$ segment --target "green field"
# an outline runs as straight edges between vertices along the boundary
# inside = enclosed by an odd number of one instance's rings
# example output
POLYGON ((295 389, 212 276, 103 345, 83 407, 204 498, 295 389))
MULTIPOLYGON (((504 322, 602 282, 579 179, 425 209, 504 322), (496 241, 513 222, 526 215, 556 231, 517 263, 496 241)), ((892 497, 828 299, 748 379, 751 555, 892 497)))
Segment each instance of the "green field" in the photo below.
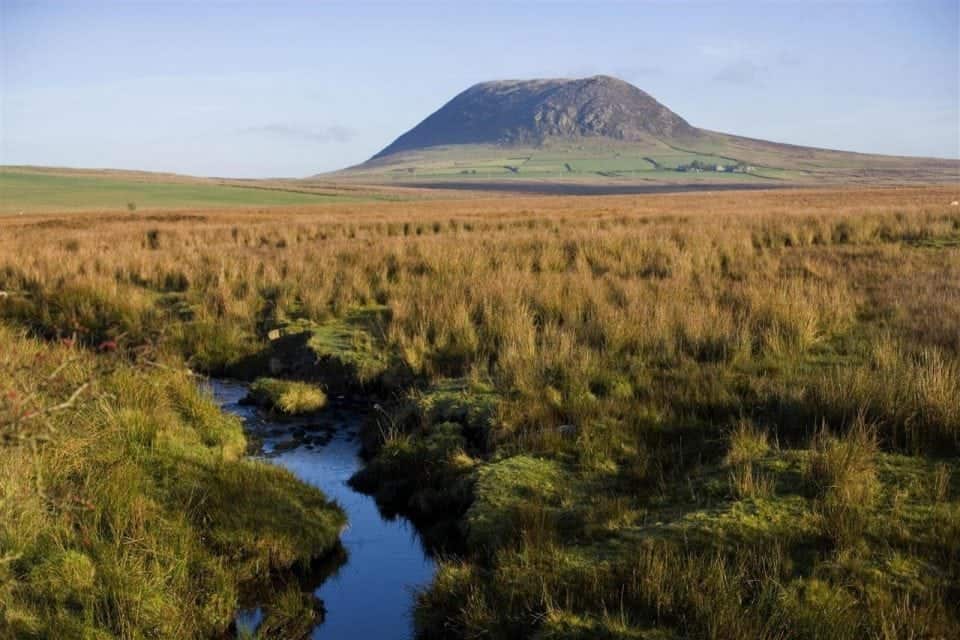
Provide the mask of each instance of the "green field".
POLYGON ((431 148, 408 153, 349 169, 339 173, 337 177, 395 181, 460 179, 477 180, 489 179, 599 181, 631 179, 635 180, 665 182, 692 182, 710 178, 725 181, 748 181, 759 176, 740 173, 736 175, 720 172, 686 173, 675 170, 678 166, 697 161, 707 164, 729 164, 734 161, 711 150, 703 151, 676 149, 658 141, 651 140, 645 143, 628 144, 612 142, 585 141, 581 144, 551 144, 540 147, 504 148, 491 145, 467 145, 431 148))
POLYGON ((276 187, 242 186, 169 177, 169 181, 155 178, 147 179, 137 174, 133 177, 121 174, 117 175, 64 174, 25 169, 2 168, 0 172, 0 214, 31 213, 44 211, 109 210, 128 210, 128 203, 135 203, 136 209, 167 208, 248 207, 294 205, 307 205, 356 199, 357 196, 282 190, 276 187))
POLYGON ((958 161, 872 155, 790 146, 704 131, 700 138, 679 144, 653 138, 632 142, 595 138, 568 140, 548 140, 536 146, 506 146, 491 144, 445 145, 397 153, 331 174, 331 179, 369 183, 409 183, 453 180, 460 181, 507 180, 591 183, 697 184, 714 183, 795 184, 869 182, 878 183, 931 182, 956 181, 960 171, 958 161), (710 169, 699 171, 682 171, 677 168, 695 162, 708 166, 742 164, 745 171, 734 173, 710 169))

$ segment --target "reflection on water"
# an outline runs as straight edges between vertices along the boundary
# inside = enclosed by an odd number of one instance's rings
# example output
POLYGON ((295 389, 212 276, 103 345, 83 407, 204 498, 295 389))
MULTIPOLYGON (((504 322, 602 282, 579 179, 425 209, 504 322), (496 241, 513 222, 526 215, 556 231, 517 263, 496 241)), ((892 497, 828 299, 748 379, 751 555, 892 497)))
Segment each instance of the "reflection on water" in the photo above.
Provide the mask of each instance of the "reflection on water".
MULTIPOLYGON (((322 623, 314 629, 312 637, 319 639, 406 639, 412 636, 411 614, 413 589, 428 583, 433 575, 433 563, 414 526, 403 517, 387 517, 381 514, 373 498, 353 490, 346 482, 360 467, 358 434, 362 412, 356 407, 350 407, 346 401, 336 402, 315 418, 281 421, 267 417, 254 408, 239 403, 246 394, 246 385, 234 382, 211 381, 212 392, 224 410, 242 417, 250 434, 262 442, 262 455, 270 462, 284 466, 304 481, 320 488, 346 511, 349 523, 341 538, 347 556, 345 564, 328 564, 312 575, 327 578, 314 591, 324 604, 326 614, 322 623)), ((237 618, 237 628, 255 630, 264 616, 258 608, 241 611, 237 618)))

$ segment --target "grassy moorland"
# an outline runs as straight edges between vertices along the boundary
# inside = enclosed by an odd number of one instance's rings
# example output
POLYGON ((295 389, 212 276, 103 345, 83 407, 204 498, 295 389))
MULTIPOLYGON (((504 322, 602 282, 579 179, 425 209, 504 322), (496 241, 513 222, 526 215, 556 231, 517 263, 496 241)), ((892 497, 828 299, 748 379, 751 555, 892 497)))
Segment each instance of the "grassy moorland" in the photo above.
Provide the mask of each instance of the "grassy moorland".
MULTIPOLYGON (((319 388, 361 387, 381 402, 364 439, 371 461, 354 481, 388 505, 415 515, 435 535, 458 535, 460 552, 441 562, 433 585, 418 595, 415 617, 422 638, 948 638, 960 633, 960 216, 954 187, 924 187, 585 198, 513 198, 337 205, 288 212, 16 218, 0 221, 0 322, 5 323, 0 427, 18 436, 3 441, 23 454, 3 456, 3 465, 33 465, 31 472, 0 467, 0 622, 39 626, 55 611, 118 636, 134 635, 132 613, 119 614, 132 593, 153 593, 160 621, 169 603, 192 603, 196 635, 223 620, 230 597, 196 598, 196 591, 226 594, 246 564, 225 556, 217 538, 249 540, 231 528, 243 519, 218 515, 243 503, 219 499, 235 490, 274 491, 271 501, 307 500, 300 488, 270 489, 286 477, 236 460, 238 433, 176 371, 182 361, 195 370, 257 379, 275 402, 292 389, 291 409, 319 388), (50 429, 22 421, 10 387, 27 390, 50 429), (207 495, 194 509, 167 511, 171 500, 207 495), (184 465, 184 472, 150 474, 155 465, 184 465), (172 572, 158 556, 183 560, 183 570, 172 572), (87 379, 95 385, 69 400, 87 379)), ((279 565, 322 544, 279 536, 279 565)), ((157 637, 192 634, 154 626, 157 637)))

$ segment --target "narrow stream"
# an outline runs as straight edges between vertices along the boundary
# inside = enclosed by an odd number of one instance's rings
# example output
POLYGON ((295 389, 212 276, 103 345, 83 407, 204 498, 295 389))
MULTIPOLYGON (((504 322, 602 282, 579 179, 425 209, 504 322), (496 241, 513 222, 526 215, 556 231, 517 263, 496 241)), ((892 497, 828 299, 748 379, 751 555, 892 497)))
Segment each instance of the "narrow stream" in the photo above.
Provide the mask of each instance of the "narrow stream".
MULTIPOLYGON (((333 407, 307 419, 274 421, 254 407, 239 403, 247 394, 246 385, 236 382, 212 380, 210 384, 215 398, 225 411, 241 417, 248 432, 263 442, 261 455, 270 462, 287 468, 302 480, 321 489, 329 498, 337 501, 346 512, 349 524, 341 538, 348 555, 346 564, 314 591, 327 610, 324 621, 313 630, 312 638, 328 640, 370 638, 405 640, 412 636, 412 609, 414 588, 428 584, 433 575, 434 565, 414 526, 402 517, 389 518, 381 514, 374 499, 351 488, 346 482, 361 466, 359 436, 362 409, 348 406, 333 407)), ((262 612, 256 608, 239 613, 237 627, 254 631, 262 618, 262 612)))

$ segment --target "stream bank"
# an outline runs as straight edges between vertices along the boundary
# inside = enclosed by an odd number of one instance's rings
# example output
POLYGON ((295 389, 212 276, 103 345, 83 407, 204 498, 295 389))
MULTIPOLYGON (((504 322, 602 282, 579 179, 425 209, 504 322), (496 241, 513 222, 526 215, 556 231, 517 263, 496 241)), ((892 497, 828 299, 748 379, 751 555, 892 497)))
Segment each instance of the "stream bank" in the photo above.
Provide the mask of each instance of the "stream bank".
MULTIPOLYGON (((247 434, 261 443, 259 455, 270 462, 288 469, 301 480, 320 489, 347 512, 348 526, 340 538, 346 553, 346 562, 341 565, 313 591, 322 602, 325 612, 322 622, 313 629, 311 637, 327 639, 352 638, 373 638, 404 640, 412 636, 412 611, 414 591, 428 584, 433 576, 434 564, 429 551, 413 524, 402 516, 382 513, 374 498, 352 488, 347 481, 364 465, 360 457, 360 430, 365 408, 346 398, 339 398, 321 413, 301 418, 276 418, 242 402, 247 394, 247 384, 213 379, 210 384, 213 395, 224 411, 242 417, 247 434)), ((240 632, 255 633, 265 616, 261 606, 251 606, 238 614, 237 627, 240 632)))

